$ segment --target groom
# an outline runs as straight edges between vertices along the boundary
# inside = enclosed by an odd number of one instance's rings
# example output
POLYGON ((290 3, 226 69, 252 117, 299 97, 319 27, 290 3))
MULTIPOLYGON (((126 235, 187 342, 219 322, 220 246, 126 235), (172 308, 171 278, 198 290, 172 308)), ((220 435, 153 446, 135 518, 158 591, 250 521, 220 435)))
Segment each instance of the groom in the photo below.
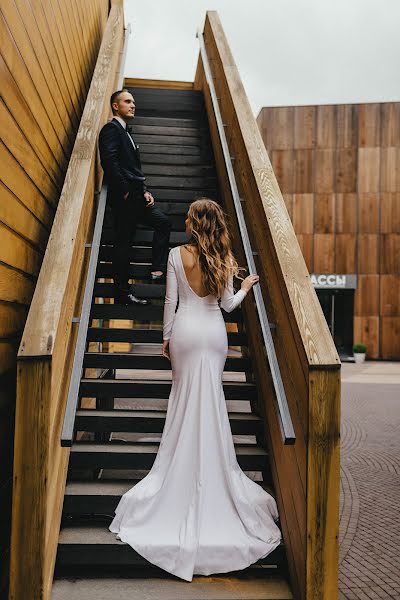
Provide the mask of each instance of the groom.
POLYGON ((100 159, 108 186, 107 200, 110 204, 113 212, 115 237, 114 244, 113 269, 116 302, 127 305, 148 304, 148 300, 135 297, 129 285, 130 251, 133 237, 138 223, 147 225, 154 229, 152 256, 151 278, 155 281, 162 278, 166 271, 171 223, 167 216, 156 206, 153 196, 147 189, 140 159, 139 147, 135 142, 129 124, 135 116, 135 102, 131 93, 125 90, 118 90, 113 93, 110 100, 113 119, 102 127, 99 138, 100 159))

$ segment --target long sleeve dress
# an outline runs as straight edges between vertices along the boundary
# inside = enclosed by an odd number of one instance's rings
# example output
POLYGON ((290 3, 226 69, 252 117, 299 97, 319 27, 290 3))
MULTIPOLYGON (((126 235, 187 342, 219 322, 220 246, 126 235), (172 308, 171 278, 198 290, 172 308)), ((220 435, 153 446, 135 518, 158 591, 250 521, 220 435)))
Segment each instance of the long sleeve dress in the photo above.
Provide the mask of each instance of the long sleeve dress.
MULTIPOLYGON (((149 474, 122 497, 110 529, 150 562, 183 579, 191 581, 194 574, 206 575, 243 569, 272 552, 280 544, 281 534, 275 522, 278 516, 275 500, 241 470, 237 462, 222 384, 222 377, 228 349, 225 323, 216 296, 201 297, 194 292, 187 281, 179 247, 170 250, 167 272, 167 284, 164 314, 164 340, 168 340, 172 367, 172 384, 165 424, 157 457, 149 474)), ((238 306, 246 294, 242 289, 234 295, 232 279, 221 298, 221 305, 228 313, 238 306)))

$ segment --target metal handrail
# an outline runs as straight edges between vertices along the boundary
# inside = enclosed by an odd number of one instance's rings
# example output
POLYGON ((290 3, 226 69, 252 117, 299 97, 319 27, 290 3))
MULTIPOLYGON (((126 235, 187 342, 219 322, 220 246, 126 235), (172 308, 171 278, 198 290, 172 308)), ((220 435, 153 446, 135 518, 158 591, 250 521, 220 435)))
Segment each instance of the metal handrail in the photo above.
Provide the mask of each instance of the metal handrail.
MULTIPOLYGON (((87 331, 89 323, 91 309, 93 290, 96 277, 97 265, 102 231, 105 212, 107 192, 107 185, 103 184, 100 192, 95 223, 92 241, 87 275, 84 294, 79 321, 79 325, 71 374, 61 437, 61 446, 66 447, 72 446, 74 434, 75 417, 78 404, 80 380, 82 375, 83 363, 86 346, 87 331)), ((117 88, 121 89, 124 79, 124 67, 126 59, 128 40, 132 28, 129 23, 125 29, 125 35, 120 64, 117 88)))
MULTIPOLYGON (((213 79, 202 32, 198 30, 197 35, 200 46, 200 51, 207 83, 210 90, 211 99, 219 135, 229 182, 248 268, 250 273, 256 274, 256 267, 241 203, 226 136, 213 79)), ((271 333, 271 328, 268 318, 260 285, 256 284, 253 288, 254 297, 258 315, 275 391, 278 419, 284 444, 294 444, 296 438, 281 375, 279 366, 271 333)))
POLYGON ((93 289, 95 281, 100 243, 105 211, 107 192, 107 185, 103 184, 100 194, 92 242, 84 295, 82 305, 73 363, 70 380, 63 426, 61 437, 61 446, 67 447, 72 445, 74 434, 75 417, 78 404, 80 382, 82 373, 84 355, 86 347, 86 341, 92 302, 93 289))

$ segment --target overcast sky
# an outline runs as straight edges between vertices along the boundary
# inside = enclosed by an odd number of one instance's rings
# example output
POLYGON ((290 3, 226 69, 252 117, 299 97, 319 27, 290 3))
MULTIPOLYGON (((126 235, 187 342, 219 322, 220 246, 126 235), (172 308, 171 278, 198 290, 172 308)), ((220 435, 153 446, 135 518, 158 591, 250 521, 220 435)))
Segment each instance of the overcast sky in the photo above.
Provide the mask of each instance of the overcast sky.
POLYGON ((132 26, 125 71, 125 76, 193 81, 198 53, 198 42, 195 35, 198 27, 203 28, 206 10, 217 10, 219 14, 255 115, 265 106, 359 102, 400 100, 400 0, 149 0, 141 2, 137 0, 125 0, 126 20, 132 26))

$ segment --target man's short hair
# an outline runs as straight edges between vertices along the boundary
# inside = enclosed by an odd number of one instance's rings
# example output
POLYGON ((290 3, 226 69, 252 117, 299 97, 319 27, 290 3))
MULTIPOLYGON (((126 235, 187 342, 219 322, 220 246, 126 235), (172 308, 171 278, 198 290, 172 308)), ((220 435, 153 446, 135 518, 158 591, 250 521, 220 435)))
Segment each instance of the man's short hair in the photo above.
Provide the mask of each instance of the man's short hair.
POLYGON ((121 90, 114 91, 111 96, 110 99, 110 103, 113 114, 114 114, 113 103, 117 102, 120 95, 121 94, 124 92, 126 92, 130 93, 129 90, 125 89, 119 89, 121 90))

